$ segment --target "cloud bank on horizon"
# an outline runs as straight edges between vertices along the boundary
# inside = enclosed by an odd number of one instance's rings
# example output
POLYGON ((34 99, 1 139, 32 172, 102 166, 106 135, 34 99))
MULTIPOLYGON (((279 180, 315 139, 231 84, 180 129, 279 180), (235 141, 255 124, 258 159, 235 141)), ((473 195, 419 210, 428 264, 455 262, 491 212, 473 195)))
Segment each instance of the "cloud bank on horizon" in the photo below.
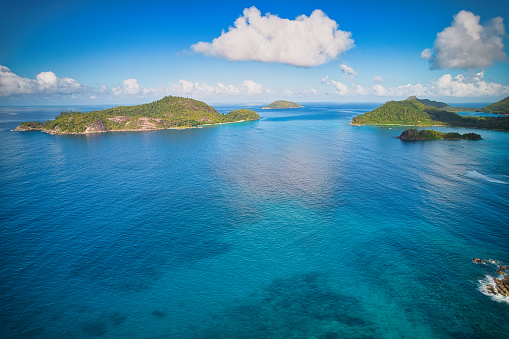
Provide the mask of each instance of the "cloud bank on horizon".
POLYGON ((348 95, 363 96, 369 95, 387 97, 406 97, 414 95, 424 97, 435 97, 439 96, 458 97, 475 97, 505 95, 509 95, 509 86, 505 86, 497 83, 484 81, 484 72, 480 72, 472 76, 460 74, 456 76, 449 74, 445 74, 435 81, 431 81, 426 84, 409 84, 390 87, 386 87, 380 84, 381 80, 375 77, 374 81, 378 83, 373 86, 368 88, 353 84, 349 86, 339 81, 331 79, 327 76, 321 80, 323 84, 329 87, 328 95, 335 95, 344 96, 348 95))
POLYGON ((214 56, 233 61, 256 61, 289 64, 294 66, 307 67, 322 65, 332 59, 336 59, 340 54, 354 47, 354 41, 351 37, 351 33, 339 29, 338 24, 319 9, 313 11, 309 17, 305 15, 298 16, 295 20, 284 19, 269 13, 262 16, 260 11, 254 7, 244 9, 243 15, 234 22, 234 26, 229 28, 228 32, 224 32, 210 43, 206 42, 199 42, 190 46, 194 51, 206 55, 214 56))
MULTIPOLYGON (((456 76, 445 74, 435 81, 431 81, 426 84, 410 84, 388 87, 381 85, 383 81, 382 77, 376 75, 373 80, 376 84, 370 87, 365 87, 354 84, 348 85, 327 76, 321 79, 321 84, 325 86, 325 92, 319 92, 314 88, 307 90, 296 90, 286 89, 279 93, 265 87, 261 84, 251 80, 245 80, 237 85, 218 83, 214 86, 203 82, 193 82, 181 79, 176 83, 171 83, 166 86, 162 85, 156 88, 141 86, 136 79, 124 79, 121 85, 110 88, 101 84, 98 89, 88 87, 71 78, 59 78, 52 72, 42 72, 36 75, 35 79, 24 78, 17 75, 8 68, 0 65, 0 96, 40 94, 69 95, 85 98, 95 99, 102 96, 122 98, 131 97, 158 97, 166 95, 187 96, 198 98, 208 98, 218 96, 245 96, 249 97, 262 96, 276 96, 309 95, 314 96, 325 95, 348 96, 377 96, 381 97, 404 96, 408 97, 412 95, 428 97, 446 96, 457 97, 475 97, 509 95, 509 86, 485 81, 483 71, 472 76, 460 74, 456 76)), ((352 78, 351 72, 356 72, 347 66, 344 78, 352 78)))
POLYGON ((485 69, 496 62, 505 60, 507 57, 504 50, 503 38, 505 35, 505 29, 502 17, 496 17, 492 19, 483 27, 480 23, 480 17, 469 11, 462 10, 455 16, 451 26, 446 28, 441 32, 437 34, 433 49, 426 49, 422 51, 421 57, 430 61, 430 69, 471 69, 480 68, 485 69))
POLYGON ((12 72, 8 67, 0 65, 0 96, 6 96, 20 94, 33 94, 72 93, 84 90, 87 87, 72 78, 59 78, 51 71, 38 73, 35 79, 30 79, 21 77, 12 72))
POLYGON ((192 82, 182 79, 177 83, 173 83, 166 86, 160 86, 156 88, 141 86, 136 79, 127 79, 123 80, 121 85, 110 88, 104 85, 100 85, 99 88, 91 88, 83 85, 74 79, 70 78, 59 78, 52 72, 42 72, 36 75, 35 79, 24 78, 12 72, 8 67, 0 65, 0 96, 52 94, 57 95, 73 94, 94 99, 100 96, 127 97, 133 96, 138 97, 170 95, 193 96, 202 98, 216 95, 225 96, 253 96, 271 92, 260 84, 251 80, 245 80, 241 83, 237 85, 224 85, 219 81, 215 87, 202 82, 192 82))

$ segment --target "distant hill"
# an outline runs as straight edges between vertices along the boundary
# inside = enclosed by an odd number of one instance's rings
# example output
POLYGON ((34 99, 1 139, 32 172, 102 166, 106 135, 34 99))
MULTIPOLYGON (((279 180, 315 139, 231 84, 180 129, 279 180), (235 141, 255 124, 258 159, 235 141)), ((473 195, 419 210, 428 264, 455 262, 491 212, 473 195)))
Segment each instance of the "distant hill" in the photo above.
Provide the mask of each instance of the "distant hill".
POLYGON ((456 113, 425 104, 415 98, 411 97, 409 99, 401 101, 390 101, 370 112, 355 117, 351 120, 353 125, 396 125, 419 126, 445 126, 474 128, 504 130, 509 130, 509 117, 469 117, 461 116, 456 113))
POLYGON ((133 106, 120 106, 100 111, 95 111, 86 113, 69 111, 60 113, 55 119, 42 122, 23 122, 15 129, 19 131, 40 130, 53 134, 73 134, 92 133, 112 131, 139 131, 172 128, 183 128, 209 124, 255 120, 259 119, 259 115, 252 110, 242 109, 231 111, 226 114, 219 113, 212 107, 203 102, 187 98, 168 96, 151 103, 133 106))
POLYGON ((427 99, 418 99, 417 97, 413 96, 410 97, 405 100, 416 100, 425 105, 443 109, 452 107, 447 104, 442 102, 439 102, 427 99))
POLYGON ((282 100, 277 100, 268 105, 262 108, 265 109, 278 109, 297 108, 301 108, 302 106, 300 104, 288 101, 282 100))
POLYGON ((484 107, 479 111, 499 114, 509 114, 509 96, 497 102, 484 107))
POLYGON ((453 107, 443 102, 440 102, 427 99, 420 99, 414 96, 409 97, 405 100, 416 100, 425 105, 434 107, 436 108, 445 110, 450 112, 471 111, 476 111, 480 110, 478 108, 470 107, 453 107))

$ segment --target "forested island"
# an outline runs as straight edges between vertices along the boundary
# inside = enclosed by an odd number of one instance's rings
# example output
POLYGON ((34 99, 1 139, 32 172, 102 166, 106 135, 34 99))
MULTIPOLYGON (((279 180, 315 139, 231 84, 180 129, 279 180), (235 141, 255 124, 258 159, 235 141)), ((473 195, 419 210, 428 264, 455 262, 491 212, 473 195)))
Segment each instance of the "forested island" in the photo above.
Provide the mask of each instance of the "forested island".
POLYGON ((420 126, 438 126, 461 127, 509 131, 509 117, 473 117, 461 116, 454 112, 446 110, 444 107, 434 107, 441 103, 426 100, 421 100, 414 97, 409 98, 401 101, 390 101, 370 112, 357 116, 352 119, 352 125, 397 125, 420 126))
POLYGON ((507 97, 497 102, 484 107, 480 110, 477 111, 492 113, 496 114, 509 115, 509 97, 507 97))
POLYGON ((439 140, 481 140, 482 138, 479 134, 473 133, 468 133, 462 134, 455 132, 444 133, 438 131, 425 129, 421 130, 412 129, 408 129, 403 132, 398 138, 404 141, 416 141, 439 140))
POLYGON ((168 96, 151 103, 132 106, 120 106, 99 111, 85 112, 87 113, 68 111, 62 112, 52 120, 21 123, 15 130, 19 131, 40 130, 52 134, 78 134, 114 131, 141 131, 174 128, 186 128, 209 124, 214 124, 256 120, 260 118, 256 112, 246 109, 233 110, 226 114, 219 113, 212 107, 203 102, 188 98, 168 96))
POLYGON ((300 104, 293 102, 282 100, 277 100, 266 106, 261 109, 280 109, 297 108, 301 108, 302 106, 300 104))

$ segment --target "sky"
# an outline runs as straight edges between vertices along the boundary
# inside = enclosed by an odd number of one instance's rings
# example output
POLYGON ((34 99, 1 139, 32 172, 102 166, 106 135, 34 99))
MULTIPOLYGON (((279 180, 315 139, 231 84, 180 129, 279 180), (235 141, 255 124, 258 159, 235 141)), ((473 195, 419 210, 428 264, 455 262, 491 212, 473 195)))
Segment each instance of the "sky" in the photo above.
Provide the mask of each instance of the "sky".
POLYGON ((141 1, 51 0, 43 1, 21 0, 3 0, 0 5, 0 105, 117 104, 134 104, 150 102, 168 95, 188 97, 211 103, 243 102, 262 103, 280 99, 302 102, 381 102, 404 99, 412 95, 450 103, 494 102, 509 96, 509 75, 507 21, 509 17, 509 2, 497 0, 357 1, 296 1, 288 2, 264 1, 141 1))

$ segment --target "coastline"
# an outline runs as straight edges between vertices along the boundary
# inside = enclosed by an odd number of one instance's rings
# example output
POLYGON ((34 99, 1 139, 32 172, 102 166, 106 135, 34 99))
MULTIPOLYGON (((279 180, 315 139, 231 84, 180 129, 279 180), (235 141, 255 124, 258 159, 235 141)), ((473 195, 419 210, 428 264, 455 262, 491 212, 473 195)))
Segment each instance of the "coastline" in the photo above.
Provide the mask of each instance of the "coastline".
POLYGON ((351 123, 347 125, 356 126, 396 126, 415 127, 452 127, 454 126, 440 125, 416 125, 398 124, 359 124, 351 123))
POLYGON ((11 130, 15 132, 21 132, 38 131, 53 135, 77 135, 92 134, 114 132, 137 132, 148 131, 171 130, 181 130, 197 128, 202 128, 205 126, 213 126, 217 125, 239 123, 249 121, 255 121, 260 119, 255 120, 242 120, 230 122, 224 122, 212 124, 205 124, 196 126, 182 127, 169 127, 145 129, 126 129, 99 131, 95 131, 83 132, 79 133, 75 132, 68 133, 56 132, 53 130, 30 128, 19 129, 18 130, 19 126, 11 130))
POLYGON ((462 128, 480 130, 497 131, 508 132, 508 131, 504 129, 500 129, 473 127, 454 126, 444 125, 417 125, 395 124, 357 124, 351 123, 347 125, 359 127, 362 126, 392 126, 413 127, 417 127, 421 128, 426 127, 443 127, 458 128, 462 128))

